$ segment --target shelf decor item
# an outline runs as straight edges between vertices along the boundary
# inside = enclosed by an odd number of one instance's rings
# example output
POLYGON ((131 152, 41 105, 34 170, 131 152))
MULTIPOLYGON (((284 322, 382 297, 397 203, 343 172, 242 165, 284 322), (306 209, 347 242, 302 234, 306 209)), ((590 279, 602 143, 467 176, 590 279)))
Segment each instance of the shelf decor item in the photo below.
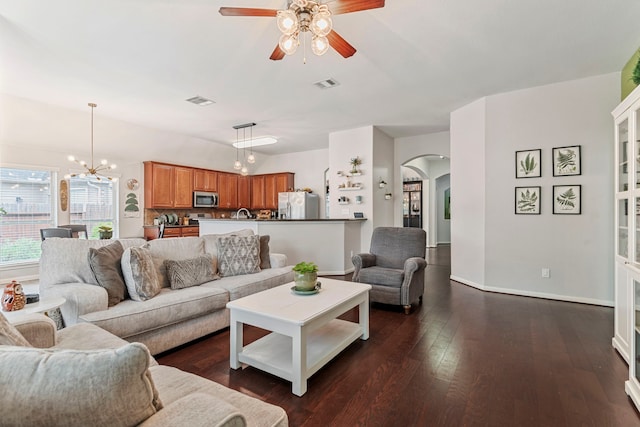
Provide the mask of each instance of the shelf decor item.
POLYGON ((541 214, 540 204, 541 200, 540 196, 541 190, 540 185, 535 187, 515 187, 515 214, 541 214))
POLYGON ((581 214, 581 185, 555 185, 553 188, 553 214, 572 214, 577 215, 581 214))
POLYGON ((105 225, 103 225, 98 227, 99 234, 99 238, 102 239, 111 239, 112 237, 113 232, 112 227, 105 225))
POLYGON ((302 291, 311 291, 316 288, 317 280, 317 276, 318 268, 316 264, 312 262, 300 262, 293 267, 294 274, 295 290, 302 291))
POLYGON ((574 145, 576 146, 557 147, 552 149, 553 161, 553 176, 564 176, 581 175, 581 145, 574 145))
POLYGON ((362 164, 362 160, 361 160, 358 155, 350 160, 351 168, 350 173, 353 174, 357 174, 359 173, 358 166, 362 164))
POLYGON ((541 177, 541 149, 536 149, 532 150, 516 151, 516 178, 530 178, 541 177))

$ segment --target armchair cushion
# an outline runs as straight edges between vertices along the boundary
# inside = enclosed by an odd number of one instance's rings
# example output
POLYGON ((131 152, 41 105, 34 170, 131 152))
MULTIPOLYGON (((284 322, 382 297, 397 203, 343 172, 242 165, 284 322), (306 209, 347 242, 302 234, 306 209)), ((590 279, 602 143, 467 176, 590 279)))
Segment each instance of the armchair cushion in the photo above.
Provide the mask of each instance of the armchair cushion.
POLYGON ((383 286, 400 287, 403 283, 405 271, 401 269, 386 268, 382 267, 372 266, 361 270, 360 269, 359 278, 360 282, 374 284, 383 286))
POLYGON ((191 427, 242 427, 246 426, 246 419, 237 408, 226 402, 213 396, 202 393, 192 393, 177 400, 164 407, 163 410, 155 414, 142 423, 140 427, 167 426, 176 426, 183 425, 191 427))
POLYGON ((71 350, 48 350, 18 347, 0 347, 0 387, 3 391, 0 407, 3 424, 15 426, 40 425, 92 426, 130 426, 139 424, 163 407, 149 372, 149 352, 143 344, 131 343, 117 349, 83 351, 71 350), (20 409, 20 401, 25 403, 24 409, 20 409))
POLYGON ((28 342, 32 346, 38 348, 46 348, 54 346, 56 343, 56 333, 57 329, 56 324, 52 319, 45 315, 40 313, 33 313, 29 314, 25 314, 12 322, 13 325, 28 342))

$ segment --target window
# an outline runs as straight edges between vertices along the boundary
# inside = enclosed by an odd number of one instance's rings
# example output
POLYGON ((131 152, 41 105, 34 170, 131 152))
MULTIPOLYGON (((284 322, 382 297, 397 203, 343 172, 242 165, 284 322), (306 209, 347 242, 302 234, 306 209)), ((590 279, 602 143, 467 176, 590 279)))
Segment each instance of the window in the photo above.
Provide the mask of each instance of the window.
POLYGON ((103 179, 99 180, 94 176, 79 177, 81 176, 70 178, 70 224, 83 224, 87 226, 88 235, 90 239, 99 239, 98 226, 107 225, 112 227, 114 231, 114 236, 117 236, 117 207, 118 187, 117 183, 103 179))
POLYGON ((54 186, 56 181, 55 171, 45 170, 0 167, 0 266, 5 266, 22 263, 37 262, 41 254, 41 244, 40 229, 54 226, 56 209, 51 195, 56 193, 54 186))

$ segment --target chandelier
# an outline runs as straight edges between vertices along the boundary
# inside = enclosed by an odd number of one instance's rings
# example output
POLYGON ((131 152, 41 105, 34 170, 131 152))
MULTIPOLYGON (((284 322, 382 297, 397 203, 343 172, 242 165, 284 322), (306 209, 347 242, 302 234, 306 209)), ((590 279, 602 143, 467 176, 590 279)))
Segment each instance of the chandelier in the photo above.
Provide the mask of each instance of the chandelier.
POLYGON ((329 43, 327 36, 332 30, 332 24, 331 13, 326 5, 310 0, 292 0, 288 9, 277 11, 277 25, 282 34, 279 40, 279 47, 285 54, 290 55, 295 52, 299 44, 299 38, 300 32, 311 32, 312 36, 312 52, 319 56, 325 54, 329 47, 329 43))
POLYGON ((106 179, 110 181, 117 181, 117 178, 104 175, 102 172, 111 170, 118 167, 114 164, 109 165, 109 163, 106 159, 102 159, 99 165, 95 166, 94 163, 94 138, 93 140, 94 133, 93 118, 94 114, 93 111, 97 104, 93 103, 88 103, 88 106, 91 107, 91 160, 90 164, 83 160, 78 160, 72 155, 68 156, 69 161, 77 163, 83 167, 86 171, 79 173, 74 173, 65 175, 66 180, 67 179, 78 176, 82 178, 93 175, 97 181, 101 181, 102 179, 106 179))
POLYGON ((252 140, 253 142, 252 133, 252 129, 257 123, 247 123, 245 124, 232 126, 236 131, 236 142, 234 145, 236 148, 236 159, 234 163, 234 169, 240 171, 241 175, 245 176, 248 175, 248 167, 244 164, 244 160, 245 161, 250 164, 255 163, 256 159, 253 153, 252 148, 252 140), (250 153, 248 157, 246 154, 246 145, 247 147, 246 138, 246 128, 250 128, 250 153), (243 149, 242 163, 239 159, 239 146, 242 145, 243 149), (239 137, 239 130, 243 128, 243 137, 242 144, 240 144, 239 137))

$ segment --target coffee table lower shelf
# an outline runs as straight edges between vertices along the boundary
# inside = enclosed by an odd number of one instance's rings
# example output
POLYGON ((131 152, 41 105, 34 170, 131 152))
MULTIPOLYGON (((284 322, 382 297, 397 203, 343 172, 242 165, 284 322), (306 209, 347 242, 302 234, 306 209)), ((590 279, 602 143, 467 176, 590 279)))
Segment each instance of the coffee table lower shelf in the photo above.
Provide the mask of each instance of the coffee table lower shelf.
MULTIPOLYGON (((306 356, 306 370, 304 370, 302 381, 307 379, 348 346, 363 335, 363 329, 359 324, 338 319, 334 319, 321 327, 313 331, 307 336, 306 356)), ((293 363, 292 338, 278 333, 273 332, 245 346, 238 355, 239 361, 289 381, 294 381, 293 363)))

